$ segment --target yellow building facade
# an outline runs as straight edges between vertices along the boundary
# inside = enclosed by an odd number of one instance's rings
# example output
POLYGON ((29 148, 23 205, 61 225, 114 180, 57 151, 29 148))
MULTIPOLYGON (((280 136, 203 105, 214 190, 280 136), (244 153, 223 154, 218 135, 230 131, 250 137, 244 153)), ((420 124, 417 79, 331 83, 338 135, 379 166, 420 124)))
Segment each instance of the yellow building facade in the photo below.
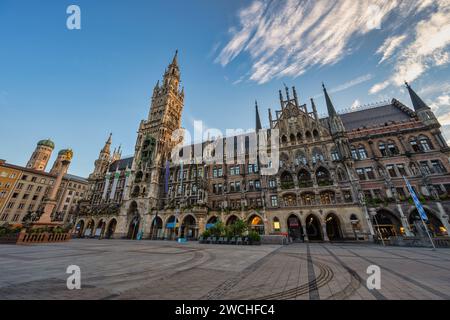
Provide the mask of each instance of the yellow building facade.
POLYGON ((8 202, 12 194, 14 189, 17 182, 20 178, 21 174, 21 170, 18 170, 5 165, 6 164, 5 160, 0 160, 0 213, 2 212, 5 206, 8 202))

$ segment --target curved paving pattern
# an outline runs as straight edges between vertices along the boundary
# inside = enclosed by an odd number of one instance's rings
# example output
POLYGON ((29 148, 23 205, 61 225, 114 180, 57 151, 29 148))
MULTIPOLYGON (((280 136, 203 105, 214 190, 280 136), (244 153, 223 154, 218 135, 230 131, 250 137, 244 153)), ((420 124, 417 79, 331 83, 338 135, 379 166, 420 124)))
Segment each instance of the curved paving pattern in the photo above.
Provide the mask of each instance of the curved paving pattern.
POLYGON ((450 299, 450 250, 442 249, 435 251, 419 248, 401 248, 383 247, 366 244, 295 244, 287 246, 248 246, 202 245, 196 243, 178 244, 174 242, 109 240, 75 240, 68 243, 28 247, 4 245, 0 246, 0 299, 260 299, 264 300, 283 299, 371 299, 450 299), (82 274, 82 289, 69 291, 66 287, 66 267, 72 264, 80 265, 82 274), (382 273, 382 290, 370 290, 366 289, 367 267, 373 264, 380 266, 382 273))

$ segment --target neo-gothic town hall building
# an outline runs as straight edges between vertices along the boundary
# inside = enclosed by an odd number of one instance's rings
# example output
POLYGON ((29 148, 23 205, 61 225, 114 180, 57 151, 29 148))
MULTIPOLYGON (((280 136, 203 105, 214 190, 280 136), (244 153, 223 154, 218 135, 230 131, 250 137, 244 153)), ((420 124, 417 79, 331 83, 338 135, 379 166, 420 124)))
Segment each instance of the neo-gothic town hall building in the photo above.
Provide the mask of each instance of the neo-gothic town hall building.
MULTIPOLYGON (((176 54, 164 74, 162 83, 157 83, 154 89, 148 118, 139 124, 134 157, 122 158, 120 150, 111 151, 111 135, 101 150, 90 178, 88 197, 81 202, 74 233, 82 237, 165 239, 187 238, 194 239, 219 220, 228 225, 237 219, 245 220, 251 228, 263 234, 287 234, 295 241, 331 241, 351 239, 370 239, 374 234, 386 238, 393 236, 412 236, 421 232, 418 215, 405 184, 403 176, 407 178, 422 201, 430 222, 429 227, 435 237, 446 236, 449 229, 450 150, 440 131, 440 125, 430 108, 407 83, 413 109, 396 100, 338 115, 325 86, 323 87, 328 117, 319 118, 314 100, 305 104, 299 100, 295 88, 279 91, 280 107, 274 113, 269 109, 269 132, 279 129, 279 169, 275 175, 262 175, 259 161, 251 160, 249 139, 244 136, 244 148, 233 147, 236 153, 224 162, 191 161, 182 165, 169 156, 178 141, 173 141, 172 134, 180 128, 185 90, 180 89, 180 71, 176 54), (232 159, 241 156, 245 163, 236 164, 232 159)), ((195 148, 216 152, 219 145, 227 156, 227 145, 243 137, 239 136, 230 138, 208 139, 202 143, 183 148, 180 154, 193 153, 195 148)), ((261 130, 260 114, 256 105, 256 130, 261 130)))

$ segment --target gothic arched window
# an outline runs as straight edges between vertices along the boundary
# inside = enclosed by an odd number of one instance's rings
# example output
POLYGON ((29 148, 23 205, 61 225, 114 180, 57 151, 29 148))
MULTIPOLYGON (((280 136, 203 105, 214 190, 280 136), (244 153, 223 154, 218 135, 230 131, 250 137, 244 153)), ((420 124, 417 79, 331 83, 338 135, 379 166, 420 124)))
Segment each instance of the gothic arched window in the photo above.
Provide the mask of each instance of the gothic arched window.
POLYGON ((399 151, 394 141, 390 140, 388 142, 388 147, 389 153, 391 156, 394 155, 398 155, 399 153, 399 151))
POLYGON ((307 161, 306 157, 303 152, 297 152, 295 159, 295 164, 298 165, 307 165, 307 161))
POLYGON ((358 154, 356 149, 352 144, 351 149, 351 153, 352 157, 354 160, 358 160, 359 158, 358 159, 358 154))
POLYGON ((316 170, 316 176, 317 182, 319 186, 325 186, 332 185, 333 183, 331 179, 331 176, 329 172, 326 168, 322 167, 321 167, 316 170))
POLYGON ((378 147, 378 148, 380 152, 381 156, 383 156, 383 157, 388 155, 387 152, 386 148, 386 144, 383 142, 379 142, 378 147))
POLYGON ((368 158, 368 155, 366 150, 364 146, 363 145, 359 145, 358 150, 358 155, 360 160, 363 160, 368 158))
POLYGON ((410 144, 413 151, 414 152, 419 152, 421 150, 418 144, 416 137, 412 137, 411 139, 410 137, 410 144))
POLYGON ((311 175, 307 170, 303 169, 299 171, 298 176, 299 187, 302 188, 311 187, 313 186, 313 182, 311 176, 311 175))
POLYGON ((433 149, 433 147, 430 140, 425 136, 423 135, 419 137, 420 148, 421 146, 422 151, 429 151, 433 149))
POLYGON ((313 164, 315 164, 320 161, 324 161, 324 157, 320 149, 316 148, 313 151, 312 156, 312 160, 313 164))
POLYGON ((338 152, 336 148, 333 148, 331 152, 331 159, 334 161, 339 161, 340 159, 339 153, 338 152))

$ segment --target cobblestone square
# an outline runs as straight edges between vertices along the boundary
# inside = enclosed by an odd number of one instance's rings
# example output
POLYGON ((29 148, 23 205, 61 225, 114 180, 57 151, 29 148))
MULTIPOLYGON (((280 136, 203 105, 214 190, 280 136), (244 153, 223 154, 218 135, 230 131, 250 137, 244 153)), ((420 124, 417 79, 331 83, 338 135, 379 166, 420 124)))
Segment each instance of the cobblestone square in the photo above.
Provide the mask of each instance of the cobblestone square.
POLYGON ((88 240, 80 239, 66 243, 35 246, 0 245, 0 299, 303 299, 352 299, 356 300, 411 299, 450 299, 450 250, 440 249, 384 247, 368 244, 346 243, 324 243, 294 244, 286 246, 267 245, 257 246, 208 245, 191 242, 183 244, 165 241, 88 240), (81 269, 81 290, 67 290, 66 285, 66 270, 69 265, 78 265, 81 269), (367 268, 370 264, 381 267, 381 290, 370 290, 366 288, 367 268))

